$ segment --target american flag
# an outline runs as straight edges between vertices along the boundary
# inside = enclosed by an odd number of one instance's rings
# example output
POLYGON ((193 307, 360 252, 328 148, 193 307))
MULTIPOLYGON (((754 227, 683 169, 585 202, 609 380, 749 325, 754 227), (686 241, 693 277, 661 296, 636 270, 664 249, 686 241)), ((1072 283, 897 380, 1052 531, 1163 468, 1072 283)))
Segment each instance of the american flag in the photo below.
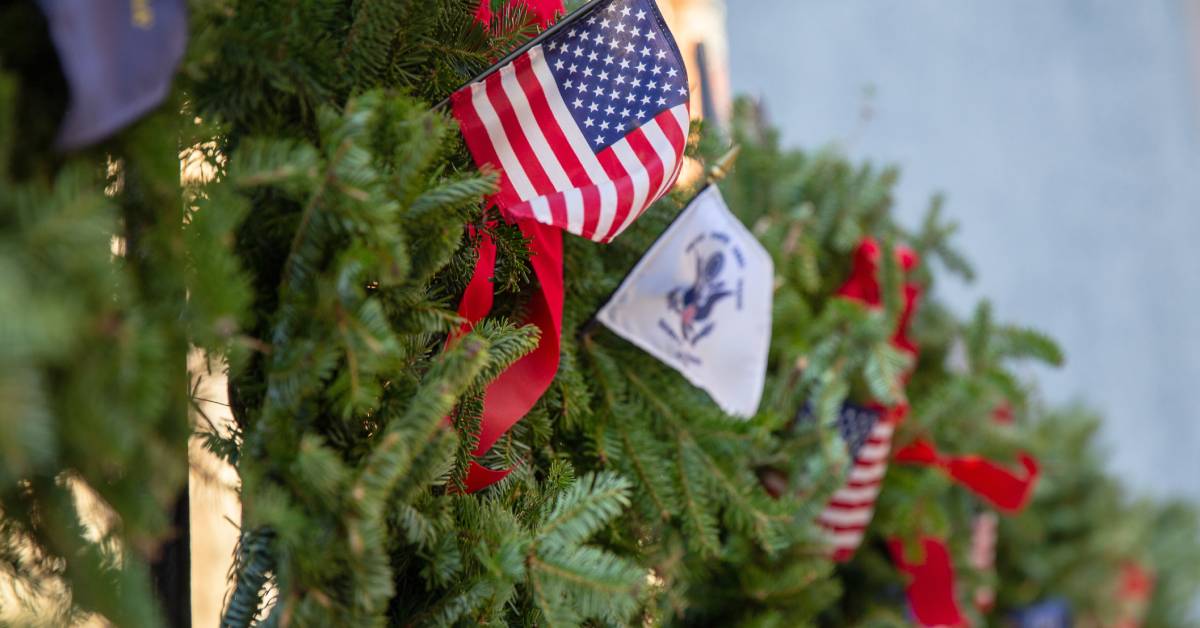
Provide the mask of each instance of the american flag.
POLYGON ((607 242, 625 230, 648 206, 669 190, 680 172, 689 123, 689 86, 681 55, 653 0, 613 0, 594 4, 504 66, 451 95, 452 110, 476 163, 493 166, 503 174, 495 201, 511 219, 532 219, 599 242, 607 242))
POLYGON ((874 506, 887 468, 894 422, 885 418, 886 412, 882 407, 865 407, 845 402, 838 417, 838 429, 853 462, 844 485, 833 494, 829 503, 818 519, 818 524, 825 529, 836 561, 845 561, 850 559, 860 544, 873 515, 874 506))

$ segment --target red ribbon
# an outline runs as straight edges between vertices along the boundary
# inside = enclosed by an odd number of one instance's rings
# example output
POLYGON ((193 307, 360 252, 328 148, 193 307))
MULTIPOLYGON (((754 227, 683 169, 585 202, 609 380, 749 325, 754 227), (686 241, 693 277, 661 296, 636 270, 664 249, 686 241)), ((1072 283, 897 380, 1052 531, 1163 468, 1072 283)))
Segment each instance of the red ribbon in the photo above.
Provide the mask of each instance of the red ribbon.
MULTIPOLYGON (((529 11, 539 26, 544 28, 554 23, 558 16, 566 12, 562 0, 509 0, 509 5, 516 4, 521 4, 529 11)), ((480 0, 474 18, 486 28, 490 27, 493 16, 490 0, 480 0)))
MULTIPOLYGON (((535 325, 540 333, 539 346, 513 364, 490 383, 484 394, 479 440, 472 454, 477 458, 482 456, 531 409, 551 385, 559 366, 564 294, 562 239, 559 229, 528 220, 515 220, 521 231, 530 241, 531 263, 535 276, 534 293, 526 307, 525 324, 535 325)), ((456 337, 469 330, 490 313, 494 300, 493 279, 497 247, 486 232, 480 239, 476 267, 457 311, 467 321, 456 337)), ((549 27, 565 11, 562 0, 508 0, 508 4, 521 3, 541 28, 549 27)), ((465 480, 466 492, 476 492, 499 481, 510 473, 511 469, 496 470, 487 468, 472 459, 465 480)), ((475 17, 486 29, 492 22, 491 0, 480 0, 475 17)), ((479 152, 472 146, 472 153, 480 165, 490 160, 478 158, 479 152)), ((502 212, 508 203, 499 202, 502 212)), ((464 125, 456 110, 455 117, 464 125)))
MULTIPOLYGON (((977 455, 949 456, 941 454, 931 442, 922 438, 896 452, 893 458, 898 462, 940 468, 950 477, 1003 511, 1010 513, 1018 512, 1028 504, 1040 469, 1035 459, 1023 452, 1017 457, 1025 473, 1020 474, 977 455)), ((955 587, 955 576, 943 541, 927 537, 923 540, 926 556, 925 562, 916 568, 904 560, 902 544, 897 538, 890 541, 893 557, 898 569, 913 577, 906 592, 914 613, 924 626, 967 626, 958 609, 955 587)))
POLYGON ((1113 628, 1140 628, 1144 619, 1147 607, 1153 592, 1155 578, 1153 573, 1137 562, 1128 562, 1122 568, 1117 593, 1120 606, 1118 611, 1119 616, 1113 624, 1113 628))
MULTIPOLYGON (((837 292, 838 295, 863 302, 872 306, 879 306, 882 302, 880 284, 878 278, 878 271, 881 248, 874 238, 866 237, 860 243, 855 253, 850 277, 837 292)), ((914 269, 920 260, 913 250, 903 245, 894 248, 894 253, 902 269, 906 273, 914 269)))
POLYGON ((879 247, 874 239, 869 237, 863 239, 855 253, 852 265, 851 275, 836 293, 837 295, 865 303, 869 306, 878 306, 881 302, 880 288, 877 274, 879 255, 879 247))
POLYGON ((929 440, 919 439, 898 451, 894 457, 897 462, 940 468, 951 478, 1001 510, 1010 513, 1019 512, 1027 505, 1039 474, 1039 465, 1033 457, 1022 451, 1017 457, 1024 473, 1017 472, 977 455, 951 456, 941 454, 929 440))
POLYGON ((1119 593, 1122 600, 1143 601, 1150 599, 1153 589, 1155 579, 1153 573, 1137 562, 1130 562, 1123 565, 1121 572, 1121 581, 1119 593))
POLYGON ((1014 423, 1014 414, 1011 404, 1004 400, 993 409, 991 416, 994 422, 1007 425, 1014 423))
MULTIPOLYGON (((531 221, 520 221, 518 225, 526 237, 530 239, 531 263, 536 277, 535 292, 528 305, 525 323, 534 325, 541 331, 538 347, 514 363, 489 385, 485 393, 479 441, 472 455, 481 457, 514 425, 529 411, 550 386, 557 372, 559 363, 564 293, 562 239, 560 230, 531 221)), ((488 315, 492 307, 494 294, 492 283, 495 265, 496 248, 491 238, 485 233, 480 241, 478 258, 474 274, 465 292, 457 312, 468 321, 464 328, 465 332, 488 315)), ((465 482, 467 492, 474 492, 498 482, 509 474, 512 469, 498 470, 488 469, 472 460, 465 482)))
POLYGON ((914 617, 919 625, 925 627, 945 626, 950 627, 962 627, 970 625, 957 605, 956 577, 947 547, 943 539, 927 536, 921 539, 923 559, 920 563, 909 562, 905 554, 903 543, 896 539, 889 541, 888 545, 897 569, 908 576, 906 595, 914 617))
POLYGON ((918 354, 919 348, 915 342, 908 334, 912 320, 915 314, 916 307, 921 294, 921 288, 915 283, 906 283, 903 287, 904 306, 899 319, 896 331, 891 341, 894 346, 915 356, 918 354))
MULTIPOLYGON (((863 239, 856 251, 850 276, 836 294, 847 299, 858 301, 872 308, 878 308, 882 303, 881 287, 878 277, 880 250, 878 243, 871 237, 863 239)), ((920 348, 908 334, 921 293, 920 285, 907 281, 903 287, 904 306, 898 321, 896 330, 891 340, 892 345, 915 356, 920 348)), ((904 246, 898 246, 894 250, 897 260, 905 274, 913 270, 918 263, 919 259, 915 252, 904 246)))

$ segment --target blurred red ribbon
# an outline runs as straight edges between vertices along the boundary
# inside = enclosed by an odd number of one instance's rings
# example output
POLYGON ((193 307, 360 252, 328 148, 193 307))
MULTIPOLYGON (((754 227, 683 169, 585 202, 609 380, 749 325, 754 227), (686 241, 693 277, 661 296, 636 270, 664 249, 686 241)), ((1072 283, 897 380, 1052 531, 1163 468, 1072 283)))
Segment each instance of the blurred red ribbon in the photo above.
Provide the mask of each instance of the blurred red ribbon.
POLYGON ((942 539, 928 536, 921 539, 922 559, 919 563, 909 561, 902 541, 893 538, 888 544, 896 568, 908 577, 906 595, 913 615, 919 625, 929 627, 962 627, 970 625, 957 605, 956 576, 946 544, 942 539))
POLYGON ((1015 471, 977 455, 950 456, 940 453, 929 440, 919 439, 896 452, 894 459, 898 462, 939 468, 955 481, 1003 511, 1016 514, 1027 505, 1039 474, 1040 469, 1036 459, 1022 451, 1018 456, 1018 461, 1023 471, 1015 471))
MULTIPOLYGON (((873 238, 867 237, 861 241, 856 251, 850 276, 836 293, 838 296, 861 302, 872 308, 878 308, 882 303, 881 287, 878 277, 881 248, 873 238)), ((893 346, 914 356, 918 355, 919 347, 909 335, 909 331, 921 293, 920 286, 912 282, 906 282, 903 286, 903 309, 897 322, 897 326, 891 341, 893 346)), ((917 266, 919 259, 915 252, 908 247, 898 246, 893 251, 903 272, 907 275, 917 266)))

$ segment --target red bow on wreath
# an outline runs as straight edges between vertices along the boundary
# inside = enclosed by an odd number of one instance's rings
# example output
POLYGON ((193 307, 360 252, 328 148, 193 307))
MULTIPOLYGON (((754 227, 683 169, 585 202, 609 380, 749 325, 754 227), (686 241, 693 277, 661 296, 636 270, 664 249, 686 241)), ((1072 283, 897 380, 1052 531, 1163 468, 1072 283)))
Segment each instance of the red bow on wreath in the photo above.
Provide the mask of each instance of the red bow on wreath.
MULTIPOLYGON (((543 28, 547 27, 554 23, 557 18, 565 12, 562 0, 507 0, 507 7, 522 6, 529 12, 539 26, 543 28)), ((491 0, 481 0, 475 14, 475 19, 485 27, 489 28, 494 16, 491 5, 491 0)))

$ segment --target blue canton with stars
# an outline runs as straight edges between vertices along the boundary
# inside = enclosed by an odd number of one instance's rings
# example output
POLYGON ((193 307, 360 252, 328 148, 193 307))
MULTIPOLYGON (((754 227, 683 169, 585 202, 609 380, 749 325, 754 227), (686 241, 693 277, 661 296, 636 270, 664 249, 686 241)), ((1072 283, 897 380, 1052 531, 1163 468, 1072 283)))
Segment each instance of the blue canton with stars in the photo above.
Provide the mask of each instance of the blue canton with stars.
POLYGON ((688 101, 688 82, 685 68, 674 41, 665 26, 653 0, 614 0, 599 5, 543 42, 545 57, 569 111, 595 153, 599 153, 660 113, 688 101))
MULTIPOLYGON (((850 459, 856 459, 859 452, 869 438, 871 431, 881 418, 881 414, 878 410, 857 405, 846 401, 840 411, 837 422, 837 427, 840 435, 846 444, 850 459)), ((806 402, 798 414, 798 421, 810 421, 814 420, 810 404, 806 402)))

